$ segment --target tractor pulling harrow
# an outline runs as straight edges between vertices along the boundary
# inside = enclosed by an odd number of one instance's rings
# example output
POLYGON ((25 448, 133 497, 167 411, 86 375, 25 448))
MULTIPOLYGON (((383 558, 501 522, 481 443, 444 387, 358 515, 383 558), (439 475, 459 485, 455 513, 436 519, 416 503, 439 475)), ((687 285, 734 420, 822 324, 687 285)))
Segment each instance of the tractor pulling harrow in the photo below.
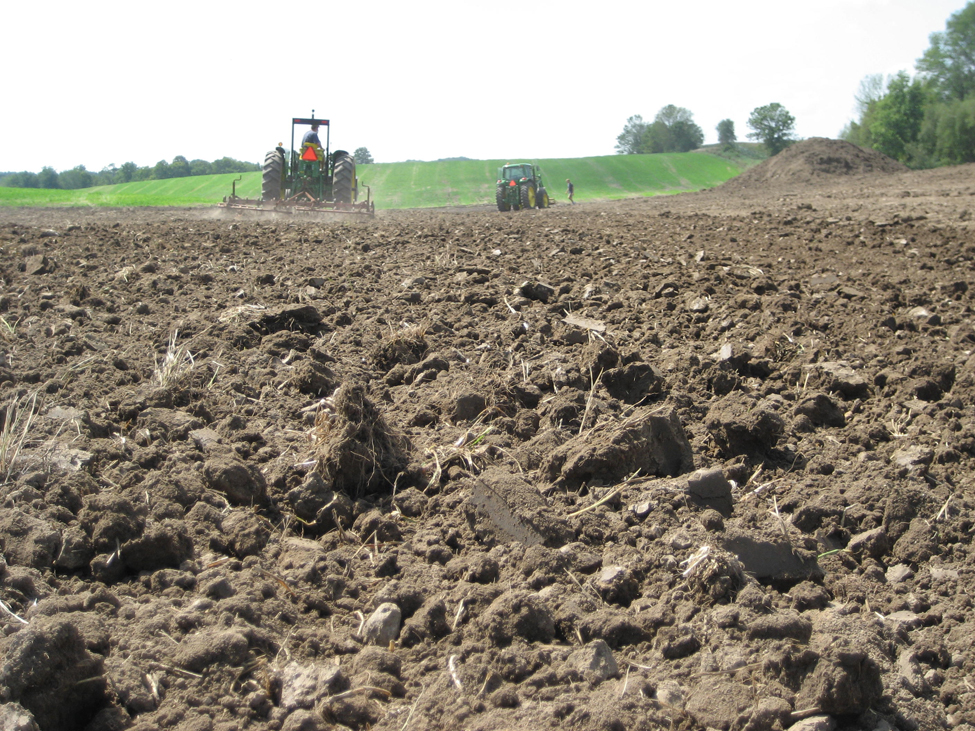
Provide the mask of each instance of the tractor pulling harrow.
POLYGON ((260 199, 249 199, 236 196, 236 183, 240 178, 234 181, 231 194, 218 206, 229 209, 269 211, 293 213, 302 212, 320 212, 374 216, 375 208, 368 185, 363 187, 366 192, 365 200, 359 201, 359 182, 356 174, 354 157, 344 150, 329 152, 330 132, 329 120, 315 118, 314 109, 310 118, 292 118, 291 153, 286 152, 282 143, 266 154, 262 170, 262 190, 260 199), (295 127, 299 126, 324 127, 326 131, 325 147, 319 142, 302 142, 295 147, 295 127))

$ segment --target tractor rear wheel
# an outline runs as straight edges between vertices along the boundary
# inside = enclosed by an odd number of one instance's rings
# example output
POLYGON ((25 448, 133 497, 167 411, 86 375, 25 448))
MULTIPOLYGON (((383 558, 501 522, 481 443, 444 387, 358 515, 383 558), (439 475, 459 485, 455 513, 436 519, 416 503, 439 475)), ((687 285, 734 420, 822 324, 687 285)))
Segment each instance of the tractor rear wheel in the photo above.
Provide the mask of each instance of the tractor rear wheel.
POLYGON ((520 192, 521 209, 530 209, 535 207, 536 201, 536 194, 534 186, 529 184, 530 185, 522 185, 520 192))
POLYGON ((284 156, 276 149, 270 151, 266 154, 262 170, 262 201, 270 201, 280 199, 284 164, 284 156))
POLYGON ((336 203, 353 204, 353 192, 355 185, 355 165, 354 158, 344 153, 340 154, 336 153, 333 168, 333 198, 336 203))
POLYGON ((549 207, 549 199, 546 188, 542 187, 538 191, 536 198, 537 205, 540 209, 549 207))
POLYGON ((505 212, 511 209, 507 201, 505 186, 499 185, 496 188, 496 201, 499 212, 505 212))

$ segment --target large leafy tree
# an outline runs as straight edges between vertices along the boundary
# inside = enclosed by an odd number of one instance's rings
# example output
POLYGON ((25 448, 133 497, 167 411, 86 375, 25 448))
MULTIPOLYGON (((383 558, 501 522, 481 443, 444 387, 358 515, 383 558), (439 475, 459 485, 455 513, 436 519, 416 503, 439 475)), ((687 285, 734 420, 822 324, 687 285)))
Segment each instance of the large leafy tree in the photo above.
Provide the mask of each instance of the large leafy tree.
POLYGON ((693 122, 693 116, 689 110, 673 105, 667 105, 660 110, 652 123, 645 122, 640 114, 631 116, 627 121, 623 131, 617 138, 616 152, 620 154, 638 154, 672 152, 686 152, 700 147, 704 138, 703 132, 699 126, 693 122))
POLYGON ((907 73, 902 71, 892 77, 888 83, 886 95, 871 104, 861 123, 863 130, 862 137, 869 146, 893 158, 908 163, 917 152, 914 147, 919 138, 925 114, 926 94, 924 86, 920 80, 911 78, 907 73))
POLYGON ((930 82, 934 91, 941 101, 962 101, 975 93, 975 2, 969 2, 966 7, 950 16, 947 22, 945 31, 930 34, 930 46, 916 64, 916 68, 923 80, 930 82))
POLYGON ((672 105, 667 105, 660 110, 648 132, 650 152, 686 152, 697 148, 703 143, 704 135, 700 127, 694 122, 692 113, 688 109, 672 105))
POLYGON ((615 149, 618 154, 639 154, 644 152, 644 139, 648 126, 641 115, 633 115, 627 119, 623 131, 618 137, 615 149))
POLYGON ((850 122, 842 134, 843 138, 860 145, 871 147, 916 168, 975 161, 975 0, 948 18, 945 31, 931 34, 929 47, 917 62, 917 75, 912 79, 904 70, 885 81, 880 74, 865 78, 856 97, 859 120, 850 122))
POLYGON ((868 113, 872 105, 881 99, 886 94, 887 86, 887 82, 882 74, 871 74, 861 80, 857 93, 855 95, 856 108, 861 118, 868 113))
POLYGON ((915 167, 930 167, 942 164, 958 164, 975 162, 975 95, 963 101, 956 100, 931 104, 925 107, 924 114, 916 144, 907 146, 909 154, 907 162, 915 167))
POLYGON ((104 167, 97 173, 93 175, 93 185, 111 185, 117 182, 118 169, 113 162, 104 167))
POLYGON ((84 165, 80 165, 70 170, 62 171, 59 176, 59 184, 61 188, 72 190, 91 187, 93 181, 91 172, 87 171, 84 165))
POLYGON ((353 154, 353 158, 356 164, 371 164, 375 162, 369 150, 365 147, 360 147, 355 150, 353 154))
POLYGON ((174 178, 187 177, 191 175, 190 163, 185 156, 179 155, 172 160, 169 169, 169 173, 168 177, 174 178))
POLYGON ((56 189, 60 187, 59 175, 52 167, 43 167, 38 176, 39 187, 46 189, 56 189))
POLYGON ((121 167, 119 167, 116 173, 116 181, 119 183, 125 183, 130 182, 134 179, 138 166, 132 161, 124 163, 121 167))
POLYGON ((753 109, 746 125, 754 131, 746 135, 751 139, 758 140, 764 144, 770 156, 776 155, 795 141, 794 132, 795 118, 780 103, 773 103, 753 109))
POLYGON ((171 172, 170 164, 165 160, 160 160, 152 167, 152 178, 158 180, 167 179, 171 177, 170 170, 171 172))
POLYGON ((718 135, 718 143, 724 148, 733 148, 737 141, 735 130, 734 123, 731 119, 725 119, 720 121, 716 127, 718 135))
POLYGON ((194 176, 203 175, 208 175, 212 174, 212 164, 208 161, 200 159, 194 159, 189 163, 190 167, 190 175, 194 176))

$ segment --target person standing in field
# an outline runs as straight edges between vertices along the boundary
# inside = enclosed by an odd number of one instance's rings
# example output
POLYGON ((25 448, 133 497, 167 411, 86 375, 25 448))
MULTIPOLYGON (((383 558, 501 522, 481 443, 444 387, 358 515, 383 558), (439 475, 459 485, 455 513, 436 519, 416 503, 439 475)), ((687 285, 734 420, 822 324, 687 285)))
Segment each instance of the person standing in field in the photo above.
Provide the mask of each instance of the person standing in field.
POLYGON ((567 186, 567 196, 570 202, 570 203, 574 204, 573 195, 574 197, 574 186, 569 178, 566 180, 567 186))

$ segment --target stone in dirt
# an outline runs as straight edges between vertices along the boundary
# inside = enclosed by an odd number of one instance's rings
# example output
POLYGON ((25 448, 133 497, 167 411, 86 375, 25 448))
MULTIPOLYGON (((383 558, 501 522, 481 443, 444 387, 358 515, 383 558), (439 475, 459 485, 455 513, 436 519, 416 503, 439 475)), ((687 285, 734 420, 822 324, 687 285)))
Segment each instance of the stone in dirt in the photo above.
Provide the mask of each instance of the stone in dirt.
POLYGON ((473 479, 470 501, 467 513, 469 522, 481 540, 487 543, 517 541, 526 545, 542 544, 560 545, 566 541, 568 530, 563 521, 555 517, 539 491, 519 477, 494 468, 473 479))
POLYGON ((387 646, 398 638, 400 631, 402 619, 402 613, 398 605, 387 602, 380 605, 369 617, 363 625, 362 634, 366 642, 383 647, 387 646))
POLYGON ((806 580, 821 580, 824 574, 822 569, 818 564, 815 555, 797 548, 782 536, 771 538, 760 537, 733 524, 728 524, 720 540, 722 547, 737 556, 747 572, 762 581, 773 582, 797 583, 806 580))
POLYGON ((294 661, 287 664, 280 672, 281 694, 281 707, 289 711, 300 708, 314 709, 324 698, 348 688, 348 682, 338 664, 308 663, 294 661))
POLYGON ((732 486, 720 468, 699 469, 687 477, 686 491, 696 503, 716 510, 726 517, 731 515, 733 504, 732 486))

